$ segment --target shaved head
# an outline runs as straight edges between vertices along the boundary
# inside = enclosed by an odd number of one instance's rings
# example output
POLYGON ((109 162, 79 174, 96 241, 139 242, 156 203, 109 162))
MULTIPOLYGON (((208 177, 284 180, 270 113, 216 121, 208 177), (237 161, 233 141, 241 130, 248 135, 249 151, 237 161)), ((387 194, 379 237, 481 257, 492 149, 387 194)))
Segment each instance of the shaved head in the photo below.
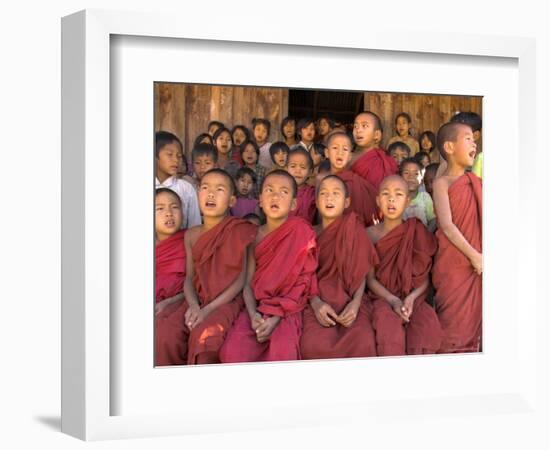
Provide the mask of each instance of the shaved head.
POLYGON ((379 189, 379 193, 385 188, 392 184, 398 183, 402 186, 404 191, 408 193, 408 183, 399 175, 391 175, 385 178, 384 178, 380 185, 379 189))

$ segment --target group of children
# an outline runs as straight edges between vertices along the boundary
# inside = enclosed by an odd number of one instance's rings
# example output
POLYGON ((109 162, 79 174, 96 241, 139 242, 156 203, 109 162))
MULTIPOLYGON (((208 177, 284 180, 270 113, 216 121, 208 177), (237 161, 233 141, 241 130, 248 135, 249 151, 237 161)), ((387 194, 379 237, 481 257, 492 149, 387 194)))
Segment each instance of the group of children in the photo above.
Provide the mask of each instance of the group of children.
POLYGON ((197 138, 192 149, 193 177, 185 173, 181 143, 173 133, 156 133, 156 341, 155 366, 170 365, 358 357, 479 351, 481 346, 482 228, 481 178, 472 171, 481 154, 476 144, 481 131, 481 119, 474 113, 458 113, 435 134, 423 133, 416 149, 407 140, 411 120, 404 112, 395 119, 399 139, 393 139, 387 151, 381 147, 383 132, 381 119, 369 110, 356 116, 351 135, 324 118, 322 139, 317 139, 314 121, 285 119, 280 127, 286 142, 268 143, 269 122, 261 118, 253 120, 253 137, 243 125, 229 130, 219 123, 210 123, 207 132, 197 138), (424 149, 430 159, 437 155, 441 163, 424 165, 420 149, 424 149))

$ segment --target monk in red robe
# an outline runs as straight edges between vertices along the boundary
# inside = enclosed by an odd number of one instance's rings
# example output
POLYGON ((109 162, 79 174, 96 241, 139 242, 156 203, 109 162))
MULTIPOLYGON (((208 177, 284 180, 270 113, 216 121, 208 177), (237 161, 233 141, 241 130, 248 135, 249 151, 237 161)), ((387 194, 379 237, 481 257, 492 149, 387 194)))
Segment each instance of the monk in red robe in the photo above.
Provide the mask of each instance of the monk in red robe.
POLYGON ((169 189, 161 188, 156 191, 155 200, 155 225, 156 235, 155 258, 155 286, 156 290, 155 321, 155 366, 186 364, 183 356, 186 346, 186 338, 184 322, 185 304, 183 300, 183 287, 186 271, 186 255, 184 243, 185 230, 181 228, 183 219, 181 201, 178 195, 169 189))
POLYGON ((472 173, 466 173, 466 168, 473 164, 477 152, 472 130, 468 125, 459 123, 449 123, 441 126, 437 136, 437 144, 441 157, 448 163, 443 175, 435 179, 433 185, 433 195, 438 224, 436 235, 439 246, 435 259, 432 275, 435 291, 435 305, 443 330, 443 342, 439 353, 470 352, 480 351, 482 327, 482 180, 472 173))
POLYGON ((354 123, 353 136, 357 147, 352 161, 351 170, 372 184, 376 191, 384 178, 390 175, 397 174, 398 170, 397 164, 393 158, 387 154, 380 144, 382 141, 383 132, 381 120, 374 112, 366 111, 359 114, 355 119, 354 123))
POLYGON ((185 313, 185 322, 188 332, 187 364, 210 364, 219 362, 219 350, 231 325, 240 312, 243 304, 241 293, 246 277, 246 255, 248 245, 252 243, 256 235, 257 226, 242 219, 228 216, 229 209, 236 202, 234 182, 226 171, 219 169, 212 169, 202 177, 199 192, 199 205, 203 216, 204 224, 188 230, 185 236, 185 242, 187 254, 187 274, 184 288, 185 298, 188 306, 185 313))
POLYGON ((315 199, 315 187, 306 184, 313 171, 313 161, 310 153, 301 146, 291 151, 288 156, 287 163, 287 171, 292 175, 296 182, 298 187, 297 199, 297 204, 296 209, 290 211, 289 217, 299 216, 305 219, 312 225, 316 219, 317 211, 315 199))
POLYGON ((341 179, 333 175, 328 175, 319 184, 317 203, 323 224, 317 226, 319 253, 319 267, 317 272, 319 295, 312 298, 304 312, 304 323, 301 347, 303 359, 315 359, 376 356, 376 348, 374 332, 371 325, 371 316, 365 293, 366 275, 378 262, 377 254, 367 235, 363 221, 353 212, 344 215, 344 210, 350 201, 346 185, 341 179))
POLYGON ((410 201, 408 185, 404 179, 396 175, 385 178, 382 182, 377 200, 384 217, 383 222, 369 227, 367 231, 377 250, 380 262, 375 271, 370 273, 367 279, 373 310, 372 321, 376 336, 378 356, 436 353, 440 347, 442 335, 441 327, 434 309, 426 302, 432 258, 436 251, 437 247, 435 238, 419 220, 415 218, 403 221, 403 214, 410 201))
POLYGON ((246 306, 233 325, 220 352, 222 362, 278 361, 300 359, 300 338, 302 330, 302 312, 309 298, 318 293, 315 273, 317 268, 317 249, 314 229, 305 220, 298 217, 288 218, 289 211, 295 208, 297 186, 293 177, 283 170, 275 170, 267 175, 264 180, 260 196, 260 204, 267 218, 267 223, 259 228, 254 250, 249 249, 249 259, 248 282, 243 291, 246 306))
POLYGON ((330 164, 330 173, 339 177, 346 183, 348 191, 350 195, 351 203, 345 212, 354 211, 364 222, 367 226, 372 224, 378 217, 379 212, 376 203, 376 197, 377 191, 370 183, 350 170, 346 169, 352 157, 352 144, 351 140, 347 134, 343 132, 335 132, 330 134, 327 141, 326 156, 330 164))

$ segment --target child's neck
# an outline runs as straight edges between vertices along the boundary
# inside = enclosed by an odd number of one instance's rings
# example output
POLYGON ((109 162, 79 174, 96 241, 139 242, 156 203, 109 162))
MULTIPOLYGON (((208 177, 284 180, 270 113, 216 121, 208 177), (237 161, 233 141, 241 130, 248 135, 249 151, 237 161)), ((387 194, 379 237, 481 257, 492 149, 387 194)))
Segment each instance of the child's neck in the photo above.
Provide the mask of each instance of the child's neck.
POLYGON ((223 221, 223 220, 226 216, 226 214, 224 214, 220 216, 204 216, 203 219, 203 223, 202 227, 204 231, 207 231, 213 228, 223 221))
POLYGON ((157 173, 157 177, 160 183, 164 183, 164 181, 171 177, 171 175, 167 173, 160 170, 158 170, 157 173))
POLYGON ((342 216, 337 216, 339 217, 331 218, 322 217, 322 229, 324 230, 327 228, 338 219, 342 216))
POLYGON ((415 189, 417 190, 409 190, 409 196, 412 201, 417 195, 419 191, 419 188, 415 189))
POLYGON ((389 219, 385 218, 382 223, 382 227, 383 233, 384 236, 402 224, 403 222, 402 216, 398 217, 400 218, 394 219, 389 219))
POLYGON ((290 147, 296 144, 297 143, 295 138, 291 137, 293 138, 285 138, 285 143, 290 147))
POLYGON ((333 175, 337 175, 337 174, 342 172, 346 169, 343 168, 341 169, 334 168, 336 167, 331 166, 330 170, 330 174, 333 175))
POLYGON ((257 162, 253 163, 247 163, 246 162, 245 167, 247 167, 254 170, 256 168, 257 164, 257 162))
POLYGON ((379 148, 379 144, 375 142, 362 147, 359 146, 358 149, 359 153, 362 154, 366 153, 374 149, 379 148))
POLYGON ((460 165, 451 163, 448 163, 447 169, 444 173, 444 175, 451 177, 458 177, 462 176, 465 172, 467 168, 460 165))
POLYGON ((269 217, 266 217, 266 222, 265 226, 266 228, 266 232, 269 233, 275 230, 285 223, 289 216, 285 216, 285 217, 278 219, 273 219, 269 217))
POLYGON ((221 168, 222 167, 229 162, 229 153, 225 154, 218 152, 218 164, 221 168))
POLYGON ((302 138, 302 143, 306 145, 306 147, 308 147, 309 148, 313 142, 314 141, 307 141, 303 139, 302 138))

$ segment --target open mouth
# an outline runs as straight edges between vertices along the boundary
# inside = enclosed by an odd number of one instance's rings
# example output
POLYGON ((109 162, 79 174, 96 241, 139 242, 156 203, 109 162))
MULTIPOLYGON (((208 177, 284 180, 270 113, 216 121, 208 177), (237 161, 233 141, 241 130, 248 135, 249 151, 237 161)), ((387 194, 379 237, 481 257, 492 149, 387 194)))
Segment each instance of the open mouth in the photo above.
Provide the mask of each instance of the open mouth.
POLYGON ((212 201, 207 201, 205 204, 206 207, 208 208, 212 208, 216 207, 216 203, 212 201))
POLYGON ((173 220, 169 220, 164 223, 166 227, 169 227, 170 228, 175 226, 175 221, 173 220))
POLYGON ((278 211, 280 209, 279 205, 275 204, 270 205, 270 210, 274 211, 278 211))
POLYGON ((330 204, 326 204, 325 208, 329 210, 333 209, 336 207, 333 204, 329 203, 330 204))
POLYGON ((388 206, 387 209, 388 213, 395 213, 396 211, 396 210, 395 206, 388 206))
POLYGON ((341 158, 337 158, 336 161, 337 164, 341 164, 343 163, 343 159, 341 158))

